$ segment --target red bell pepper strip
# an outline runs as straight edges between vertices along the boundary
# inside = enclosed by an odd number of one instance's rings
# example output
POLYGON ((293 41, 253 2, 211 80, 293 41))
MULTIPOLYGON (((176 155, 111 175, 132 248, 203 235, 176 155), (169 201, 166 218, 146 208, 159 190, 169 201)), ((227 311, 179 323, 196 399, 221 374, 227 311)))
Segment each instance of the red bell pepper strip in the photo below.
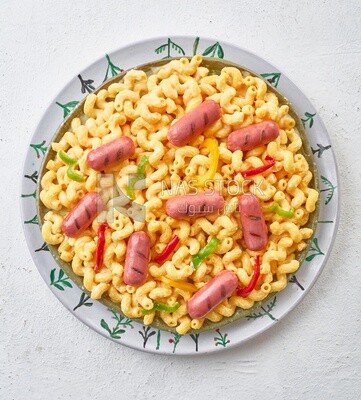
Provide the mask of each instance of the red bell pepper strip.
POLYGON ((174 250, 178 244, 180 240, 180 239, 176 234, 170 241, 162 252, 162 253, 156 256, 154 260, 156 263, 160 264, 164 262, 170 255, 174 250))
POLYGON ((243 171, 240 172, 243 177, 247 177, 259 174, 267 170, 272 167, 275 163, 275 161, 271 156, 267 155, 265 158, 265 159, 268 163, 260 167, 243 171))
POLYGON ((95 272, 99 272, 101 270, 103 263, 104 252, 105 246, 105 229, 107 228, 107 224, 103 222, 98 228, 98 239, 96 253, 96 265, 94 266, 94 270, 95 272))
POLYGON ((255 259, 254 271, 251 279, 249 283, 246 287, 242 288, 238 288, 236 292, 237 296, 246 297, 250 294, 255 287, 257 283, 258 279, 260 275, 260 257, 257 255, 255 259))

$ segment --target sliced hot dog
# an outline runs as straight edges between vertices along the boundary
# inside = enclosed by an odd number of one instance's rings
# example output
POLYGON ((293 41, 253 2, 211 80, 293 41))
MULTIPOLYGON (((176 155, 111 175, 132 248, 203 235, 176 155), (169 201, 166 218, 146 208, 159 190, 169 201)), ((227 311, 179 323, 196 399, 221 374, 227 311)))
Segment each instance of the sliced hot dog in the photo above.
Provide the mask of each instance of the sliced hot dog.
POLYGON ((204 131, 208 127, 220 118, 221 114, 221 108, 214 100, 207 100, 188 113, 168 129, 168 140, 174 145, 180 147, 185 145, 194 139, 204 131))
POLYGON ((251 125, 247 127, 234 131, 228 136, 227 142, 227 146, 229 150, 234 151, 239 150, 246 151, 251 150, 258 146, 267 144, 278 137, 279 133, 279 128, 276 122, 270 121, 264 121, 259 123, 251 125))
POLYGON ((232 271, 224 270, 217 275, 210 281, 203 286, 200 290, 193 295, 187 304, 187 309, 191 318, 196 319, 203 318, 212 310, 235 291, 238 285, 238 278, 232 271))
POLYGON ((239 199, 239 208, 241 223, 243 231, 244 240, 248 249, 256 251, 266 248, 268 237, 267 232, 267 228, 261 207, 259 199, 253 194, 248 193, 243 195, 239 199))
POLYGON ((99 194, 95 192, 90 192, 85 195, 73 209, 72 209, 64 220, 61 227, 64 234, 70 237, 76 237, 80 235, 85 229, 89 227, 97 215, 103 210, 104 206, 103 202, 99 194))
POLYGON ((131 235, 128 241, 125 261, 124 276, 123 278, 125 283, 132 286, 139 286, 145 283, 147 277, 150 251, 150 239, 148 235, 144 232, 140 231, 141 232, 136 232, 131 235))
POLYGON ((176 219, 180 219, 186 217, 198 216, 202 216, 213 213, 219 210, 224 207, 224 200, 222 196, 217 192, 211 191, 206 191, 194 194, 190 194, 181 196, 177 196, 166 201, 166 213, 171 217, 176 219))
POLYGON ((90 167, 95 170, 100 171, 107 167, 111 165, 129 158, 135 153, 135 147, 133 141, 128 137, 125 136, 118 139, 116 139, 97 148, 93 150, 88 154, 87 158, 87 162, 90 167))

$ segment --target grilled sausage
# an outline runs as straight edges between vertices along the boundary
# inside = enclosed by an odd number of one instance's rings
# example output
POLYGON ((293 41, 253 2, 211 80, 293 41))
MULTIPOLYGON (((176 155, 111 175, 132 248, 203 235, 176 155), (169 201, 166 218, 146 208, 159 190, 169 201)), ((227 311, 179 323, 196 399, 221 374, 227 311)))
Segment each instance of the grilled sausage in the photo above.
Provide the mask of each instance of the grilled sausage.
POLYGON ((104 208, 104 204, 99 194, 95 192, 90 192, 85 195, 78 203, 69 213, 64 220, 61 227, 64 234, 70 237, 76 237, 80 235, 86 228, 88 228, 95 218, 104 208))
POLYGON ((259 123, 255 124, 249 126, 232 132, 228 137, 227 142, 227 146, 229 150, 234 151, 239 150, 246 151, 251 150, 258 146, 267 144, 278 137, 279 133, 279 128, 276 122, 270 121, 264 121, 259 123))
POLYGON ((100 171, 107 167, 111 165, 129 158, 135 153, 135 147, 133 141, 128 137, 125 136, 118 139, 116 139, 97 148, 93 150, 88 154, 87 158, 87 162, 90 167, 95 170, 100 171))
POLYGON ((194 139, 204 131, 208 127, 221 117, 221 108, 214 100, 207 100, 188 113, 168 129, 168 140, 174 145, 180 147, 185 145, 194 139))
POLYGON ((203 216, 217 211, 224 207, 224 200, 222 196, 217 192, 211 191, 207 191, 194 194, 189 194, 175 197, 167 200, 166 205, 166 213, 173 218, 177 219, 181 219, 185 217, 199 216, 203 216))
POLYGON ((248 249, 255 251, 261 250, 265 248, 267 244, 268 237, 267 233, 267 229, 264 217, 262 211, 259 199, 253 194, 248 193, 243 195, 239 199, 239 208, 241 223, 243 230, 243 234, 246 245, 248 249))
POLYGON ((125 261, 124 276, 123 278, 125 283, 132 286, 139 286, 145 283, 147 277, 150 251, 150 237, 144 232, 140 231, 132 234, 129 239, 127 244, 127 248, 125 261))
POLYGON ((238 278, 234 273, 228 270, 224 270, 217 275, 210 281, 203 286, 200 290, 193 295, 187 304, 187 309, 191 318, 196 319, 203 318, 218 305, 235 291, 238 285, 238 278))

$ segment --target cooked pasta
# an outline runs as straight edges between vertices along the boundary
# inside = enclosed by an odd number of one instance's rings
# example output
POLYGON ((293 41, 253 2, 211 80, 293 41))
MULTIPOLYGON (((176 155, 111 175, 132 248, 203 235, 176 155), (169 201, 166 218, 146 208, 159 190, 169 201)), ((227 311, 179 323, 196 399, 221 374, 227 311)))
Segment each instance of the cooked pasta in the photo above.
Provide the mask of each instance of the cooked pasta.
POLYGON ((281 291, 287 284, 287 274, 296 272, 299 266, 295 253, 303 249, 313 232, 304 226, 315 209, 319 194, 310 184, 312 177, 307 161, 300 152, 302 142, 287 106, 279 104, 277 96, 268 90, 264 81, 234 67, 223 68, 219 75, 213 75, 202 65, 202 57, 197 55, 190 60, 183 58, 171 61, 148 76, 143 71, 131 70, 126 73, 123 80, 88 96, 84 106, 85 121, 73 118, 69 131, 51 148, 59 154, 46 165, 47 172, 42 176, 40 199, 48 210, 44 217, 42 232, 45 242, 58 246, 59 258, 70 263, 75 274, 83 277, 84 286, 95 300, 106 296, 119 305, 123 313, 130 318, 143 318, 144 324, 152 324, 156 315, 170 327, 176 327, 178 333, 184 334, 191 329, 200 329, 206 319, 217 322, 234 314, 238 308, 248 309, 271 293, 281 291), (192 318, 187 311, 187 303, 194 293, 224 271, 230 271, 237 277, 239 287, 246 287, 252 279, 256 257, 260 257, 260 275, 252 291, 247 296, 238 296, 236 290, 202 318, 192 318), (209 174, 214 153, 219 161, 207 188, 217 192, 224 198, 224 207, 218 212, 205 215, 176 218, 166 213, 166 201, 176 196, 191 193, 198 186, 193 184, 209 174), (212 100, 220 106, 221 117, 185 146, 175 146, 168 140, 167 133, 173 124, 207 100, 212 100), (237 195, 252 192, 259 199, 268 232, 267 245, 264 249, 255 251, 246 247, 244 230, 239 217, 237 195), (149 270, 145 283, 133 286, 125 284, 124 275, 127 244, 132 233, 142 231, 148 235, 150 243, 149 270), (69 237, 61 228, 66 216, 86 194, 97 191, 106 206, 89 227, 76 237, 69 237), (264 121, 272 121, 279 126, 279 135, 268 143, 259 145, 250 150, 230 150, 227 146, 227 138, 231 132, 264 121), (134 145, 134 153, 120 162, 105 167, 102 176, 88 164, 87 157, 91 151, 114 140, 128 137, 134 145), (193 259, 212 239, 217 237, 218 245, 211 255, 202 260, 197 270, 191 266, 193 259), (95 270, 97 245, 99 247, 98 227, 106 222, 103 263, 99 271, 95 270), (179 238, 179 245, 163 263, 155 261, 175 235, 179 238), (133 188, 129 189, 129 175, 137 175, 137 169, 144 156, 148 161, 142 182, 136 180, 133 188), (250 177, 243 176, 240 172, 264 167, 268 156, 273 158, 274 166, 250 177), (273 212, 268 208, 275 202, 283 210, 295 210, 291 217, 273 212), (59 155, 60 150, 77 163, 70 167, 59 155), (165 306, 178 308, 170 312, 156 307, 157 302, 165 306), (71 172, 80 174, 84 179, 76 181, 72 177, 71 172))

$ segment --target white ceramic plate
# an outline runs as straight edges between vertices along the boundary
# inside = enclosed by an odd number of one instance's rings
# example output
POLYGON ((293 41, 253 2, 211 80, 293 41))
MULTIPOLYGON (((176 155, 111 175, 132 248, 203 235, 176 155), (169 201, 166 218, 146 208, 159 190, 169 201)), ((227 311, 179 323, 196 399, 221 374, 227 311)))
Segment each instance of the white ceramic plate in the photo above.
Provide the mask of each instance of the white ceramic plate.
POLYGON ((50 289, 66 308, 82 321, 97 332, 117 342, 136 349, 157 353, 176 354, 193 354, 217 351, 237 345, 266 330, 282 318, 298 304, 315 282, 326 262, 332 246, 337 228, 339 213, 339 179, 336 161, 326 129, 316 111, 308 99, 283 73, 263 59, 234 45, 210 39, 180 36, 171 38, 163 37, 132 44, 102 58, 91 65, 69 82, 49 106, 39 124, 31 140, 23 169, 21 200, 23 224, 26 240, 33 259, 41 275, 50 289), (305 126, 316 161, 321 189, 319 218, 313 242, 305 261, 285 289, 249 317, 213 331, 182 336, 139 324, 108 309, 102 304, 87 297, 63 272, 47 250, 38 225, 36 209, 36 184, 42 159, 52 137, 60 124, 78 102, 106 79, 134 66, 167 57, 190 56, 197 53, 209 57, 223 58, 248 68, 261 75, 289 99, 300 116, 305 126))

